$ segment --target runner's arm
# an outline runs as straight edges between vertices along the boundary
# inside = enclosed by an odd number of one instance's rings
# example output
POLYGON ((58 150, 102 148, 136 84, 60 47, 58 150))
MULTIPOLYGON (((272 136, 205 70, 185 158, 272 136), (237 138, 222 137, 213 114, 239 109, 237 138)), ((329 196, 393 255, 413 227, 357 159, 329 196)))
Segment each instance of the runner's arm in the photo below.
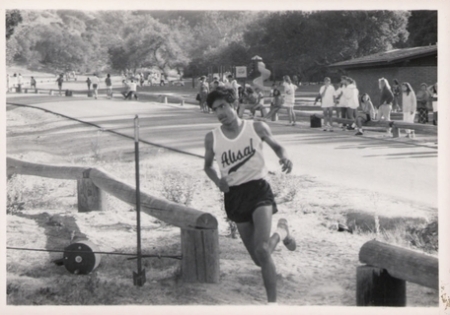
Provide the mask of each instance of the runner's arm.
POLYGON ((205 137, 205 147, 204 166, 204 170, 207 175, 221 191, 225 192, 229 192, 229 187, 227 183, 226 178, 219 178, 217 173, 213 166, 214 157, 213 144, 214 139, 211 131, 205 137))
POLYGON ((279 162, 283 165, 282 170, 287 172, 285 173, 290 173, 293 166, 292 161, 290 161, 287 155, 287 151, 285 149, 273 136, 271 132, 270 128, 266 123, 257 121, 258 122, 254 122, 254 128, 256 132, 260 137, 264 141, 268 144, 279 158, 279 162))

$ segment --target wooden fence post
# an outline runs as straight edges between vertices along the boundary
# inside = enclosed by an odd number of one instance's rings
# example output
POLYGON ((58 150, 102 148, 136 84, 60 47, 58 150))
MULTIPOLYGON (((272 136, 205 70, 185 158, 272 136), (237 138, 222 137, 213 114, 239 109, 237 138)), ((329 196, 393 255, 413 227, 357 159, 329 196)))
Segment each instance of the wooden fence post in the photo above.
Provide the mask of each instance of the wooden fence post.
POLYGON ((357 306, 406 306, 406 281, 390 276, 386 270, 370 266, 359 266, 357 269, 357 283, 356 294, 357 306))
POLYGON ((183 281, 190 283, 200 282, 201 283, 218 283, 220 276, 219 246, 218 239, 218 229, 181 229, 181 240, 182 260, 181 264, 182 276, 183 281))
POLYGON ((86 212, 94 210, 102 210, 102 205, 101 190, 95 185, 89 177, 90 169, 83 172, 83 178, 77 180, 78 212, 86 212))

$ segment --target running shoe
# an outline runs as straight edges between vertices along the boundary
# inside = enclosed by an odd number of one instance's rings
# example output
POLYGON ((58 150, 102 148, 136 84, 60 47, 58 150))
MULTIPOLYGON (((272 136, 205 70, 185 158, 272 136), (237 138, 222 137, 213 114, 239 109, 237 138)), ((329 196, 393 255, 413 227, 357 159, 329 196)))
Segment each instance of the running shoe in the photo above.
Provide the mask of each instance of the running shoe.
POLYGON ((364 134, 360 131, 359 130, 356 134, 355 132, 355 136, 359 136, 364 134))
POLYGON ((286 219, 283 218, 278 220, 277 228, 283 229, 285 230, 287 234, 285 238, 282 240, 284 245, 285 245, 288 250, 293 251, 296 249, 296 242, 294 238, 289 234, 289 231, 286 219))

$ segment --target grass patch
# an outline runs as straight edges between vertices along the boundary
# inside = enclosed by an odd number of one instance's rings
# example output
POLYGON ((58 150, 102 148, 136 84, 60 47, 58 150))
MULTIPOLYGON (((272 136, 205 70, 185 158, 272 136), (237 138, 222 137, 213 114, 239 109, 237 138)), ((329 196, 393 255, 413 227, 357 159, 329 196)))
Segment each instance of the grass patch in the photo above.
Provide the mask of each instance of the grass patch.
POLYGON ((376 216, 370 213, 350 211, 345 214, 346 222, 347 226, 355 233, 374 237, 381 241, 391 244, 414 249, 418 249, 431 254, 437 254, 438 250, 438 223, 437 218, 429 220, 424 218, 400 217, 396 217, 376 216), (378 223, 376 222, 378 217, 378 223))

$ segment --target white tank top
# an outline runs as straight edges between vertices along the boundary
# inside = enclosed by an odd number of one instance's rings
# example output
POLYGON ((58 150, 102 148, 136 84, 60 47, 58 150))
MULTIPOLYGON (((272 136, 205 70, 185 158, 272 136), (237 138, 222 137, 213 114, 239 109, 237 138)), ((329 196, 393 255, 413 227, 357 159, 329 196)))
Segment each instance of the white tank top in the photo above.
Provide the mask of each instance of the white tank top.
POLYGON ((239 135, 234 139, 227 138, 223 133, 220 126, 213 130, 213 149, 222 177, 227 177, 228 186, 236 186, 254 180, 263 178, 267 175, 267 171, 263 154, 263 142, 254 129, 253 121, 249 121, 243 120, 244 125, 239 135))

